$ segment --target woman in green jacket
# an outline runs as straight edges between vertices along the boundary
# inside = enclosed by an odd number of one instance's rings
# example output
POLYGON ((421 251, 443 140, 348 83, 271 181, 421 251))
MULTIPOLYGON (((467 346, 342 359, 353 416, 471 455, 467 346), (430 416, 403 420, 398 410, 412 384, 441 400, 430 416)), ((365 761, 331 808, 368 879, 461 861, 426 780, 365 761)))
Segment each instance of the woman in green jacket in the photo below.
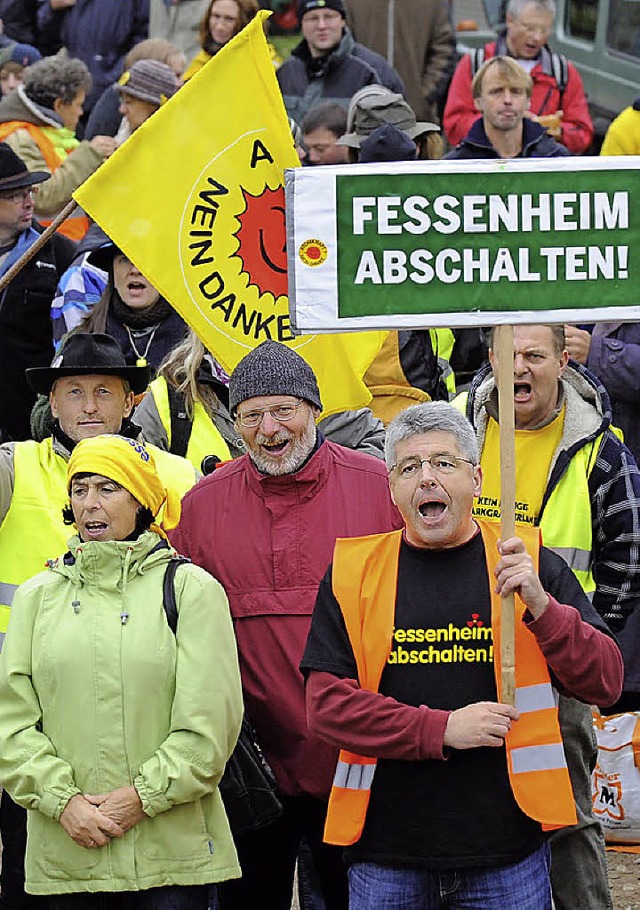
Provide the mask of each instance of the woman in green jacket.
POLYGON ((26 891, 48 897, 48 908, 206 910, 210 883, 240 876, 240 871, 218 785, 241 726, 242 699, 235 643, 225 594, 216 580, 191 563, 179 564, 169 595, 163 588, 166 569, 177 558, 156 518, 160 512, 165 528, 176 524, 180 505, 167 494, 156 473, 152 454, 141 444, 115 435, 83 439, 75 448, 68 465, 70 501, 66 516, 79 532, 69 543, 69 552, 18 589, 0 665, 0 781, 17 802, 28 809, 26 891), (170 622, 170 600, 177 606, 177 624, 170 622))

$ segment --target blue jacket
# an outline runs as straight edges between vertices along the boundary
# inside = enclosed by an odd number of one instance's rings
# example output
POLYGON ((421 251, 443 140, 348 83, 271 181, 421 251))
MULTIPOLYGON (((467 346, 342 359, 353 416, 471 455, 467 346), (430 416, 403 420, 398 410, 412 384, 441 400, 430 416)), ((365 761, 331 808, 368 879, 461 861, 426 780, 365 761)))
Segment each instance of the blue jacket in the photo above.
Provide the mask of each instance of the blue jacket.
MULTIPOLYGON (((571 154, 566 147, 560 144, 550 137, 541 125, 527 118, 523 118, 523 146, 519 157, 527 158, 532 157, 540 158, 569 156, 571 154)), ((478 118, 473 124, 466 137, 460 142, 458 146, 446 155, 444 159, 455 160, 482 159, 496 159, 500 157, 486 134, 482 117, 478 118)))
POLYGON ((77 57, 84 61, 91 72, 93 84, 84 106, 87 113, 107 86, 116 81, 121 75, 123 58, 133 46, 148 36, 149 0, 94 0, 76 0, 75 5, 66 9, 54 11, 48 2, 39 3, 38 24, 40 31, 40 41, 46 41, 48 47, 64 46, 71 57, 77 57))

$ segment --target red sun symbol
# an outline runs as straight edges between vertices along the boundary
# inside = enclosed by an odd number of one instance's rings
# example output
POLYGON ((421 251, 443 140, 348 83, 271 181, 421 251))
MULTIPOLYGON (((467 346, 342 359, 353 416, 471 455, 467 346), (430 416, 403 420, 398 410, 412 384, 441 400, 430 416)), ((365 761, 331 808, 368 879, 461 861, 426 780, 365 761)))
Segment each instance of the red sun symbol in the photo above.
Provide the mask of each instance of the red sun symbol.
POLYGON ((246 210, 237 216, 241 226, 236 233, 240 245, 237 254, 242 260, 243 271, 249 275, 250 283, 258 287, 261 293, 272 293, 275 299, 288 293, 284 189, 281 187, 276 190, 266 188, 260 196, 254 196, 243 190, 246 210))

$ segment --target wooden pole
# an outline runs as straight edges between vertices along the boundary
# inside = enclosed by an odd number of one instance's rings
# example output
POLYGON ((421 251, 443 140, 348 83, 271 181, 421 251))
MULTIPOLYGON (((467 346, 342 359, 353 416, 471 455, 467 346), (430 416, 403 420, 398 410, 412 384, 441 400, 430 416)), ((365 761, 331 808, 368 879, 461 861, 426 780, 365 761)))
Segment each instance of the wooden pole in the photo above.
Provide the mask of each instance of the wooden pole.
POLYGON ((0 279, 0 292, 3 291, 22 269, 36 254, 47 242, 52 235, 57 229, 73 212, 78 205, 76 201, 72 199, 60 212, 53 221, 43 232, 38 238, 9 269, 0 279))
MULTIPOLYGON (((494 335, 494 351, 497 361, 497 381, 499 404, 500 473, 501 486, 501 540, 507 540, 515 535, 515 430, 513 380, 513 328, 510 324, 496 327, 494 335)), ((502 702, 515 706, 515 599, 512 593, 501 597, 501 656, 502 702)))

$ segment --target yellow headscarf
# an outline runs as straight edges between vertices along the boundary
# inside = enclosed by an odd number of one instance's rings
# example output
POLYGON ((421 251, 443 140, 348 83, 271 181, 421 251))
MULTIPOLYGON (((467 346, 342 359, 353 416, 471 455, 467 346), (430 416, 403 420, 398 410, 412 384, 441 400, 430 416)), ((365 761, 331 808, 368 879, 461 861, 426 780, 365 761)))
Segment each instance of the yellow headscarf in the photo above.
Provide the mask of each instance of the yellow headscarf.
MULTIPOLYGON (((161 523, 164 529, 169 530, 177 525, 180 517, 180 497, 176 491, 166 489, 158 475, 152 453, 141 443, 135 440, 115 435, 103 435, 80 440, 73 449, 67 468, 67 489, 71 489, 71 480, 78 472, 101 475, 115 481, 125 489, 143 506, 147 507, 156 518, 164 505, 161 523)), ((166 537, 163 529, 157 524, 152 524, 151 529, 166 537)))

